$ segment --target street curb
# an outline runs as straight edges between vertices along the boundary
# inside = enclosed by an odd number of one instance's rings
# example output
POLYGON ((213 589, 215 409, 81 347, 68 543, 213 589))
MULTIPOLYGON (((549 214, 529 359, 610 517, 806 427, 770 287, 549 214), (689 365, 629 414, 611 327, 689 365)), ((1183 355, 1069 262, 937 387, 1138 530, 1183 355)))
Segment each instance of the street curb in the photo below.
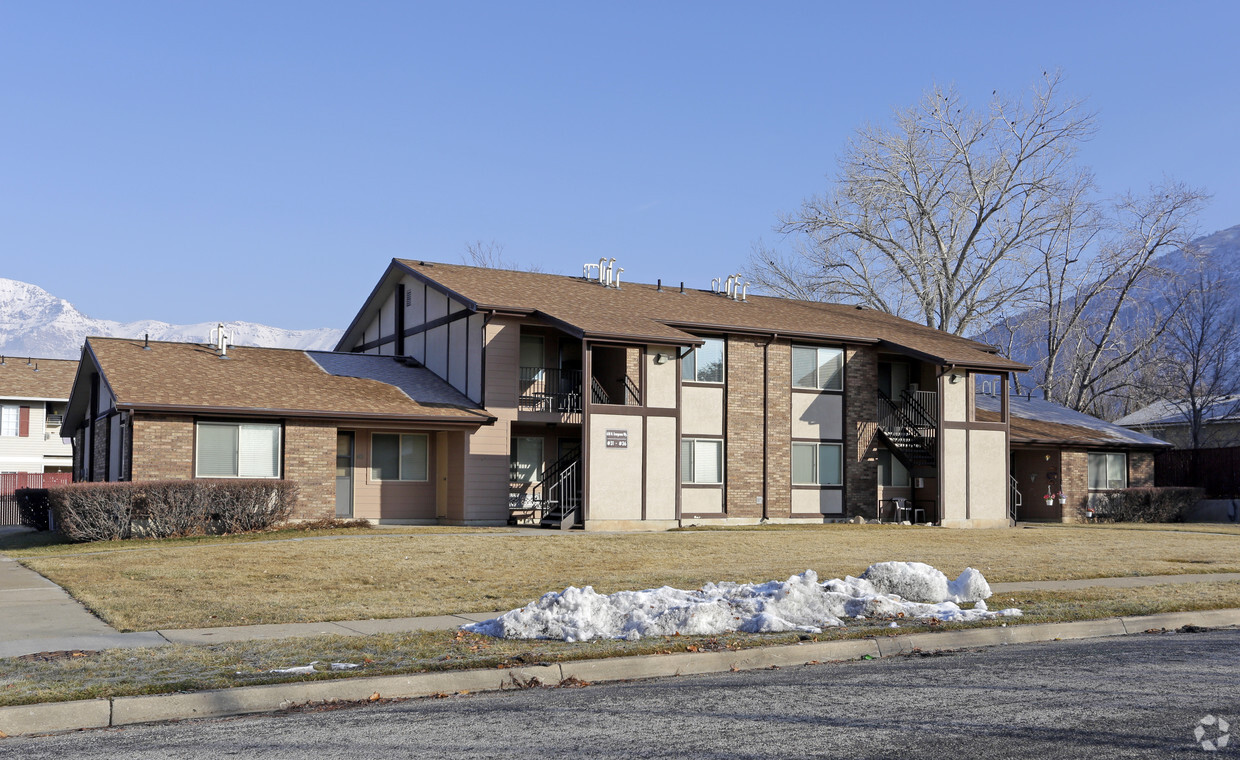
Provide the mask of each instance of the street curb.
POLYGON ((518 668, 458 671, 339 679, 253 686, 196 692, 0 707, 0 732, 9 736, 40 734, 185 719, 210 718, 277 711, 308 703, 365 701, 374 697, 399 699, 555 685, 569 678, 584 682, 615 681, 805 665, 814 663, 884 657, 905 653, 1114 636, 1193 625, 1205 627, 1240 626, 1240 608, 1056 623, 982 628, 765 647, 733 651, 671 654, 575 661, 518 668))

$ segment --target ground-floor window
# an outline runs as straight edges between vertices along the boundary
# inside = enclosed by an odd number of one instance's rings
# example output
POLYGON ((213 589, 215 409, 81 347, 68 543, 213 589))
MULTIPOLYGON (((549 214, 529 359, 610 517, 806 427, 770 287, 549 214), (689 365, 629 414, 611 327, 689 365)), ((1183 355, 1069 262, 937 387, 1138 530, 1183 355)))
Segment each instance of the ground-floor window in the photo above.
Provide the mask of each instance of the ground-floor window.
POLYGON ((842 485, 842 445, 833 443, 792 442, 792 485, 842 485))
POLYGON ((910 487, 910 477, 908 469, 888 450, 879 450, 878 455, 878 473, 879 485, 891 487, 910 487))
POLYGON ((1112 490, 1123 489, 1127 487, 1127 471, 1126 454, 1122 452, 1116 453, 1109 452, 1105 453, 1088 453, 1088 481, 1090 490, 1112 490))
POLYGON ((719 439, 706 439, 684 438, 681 444, 682 483, 691 484, 721 484, 723 471, 723 441, 719 439))
POLYGON ((278 478, 280 473, 281 424, 273 423, 198 422, 196 426, 196 453, 195 476, 200 477, 278 478))
POLYGON ((377 481, 427 481, 429 466, 429 436, 425 434, 383 434, 377 433, 372 435, 371 468, 371 479, 377 481))
POLYGON ((536 483, 541 477, 544 460, 544 439, 540 437, 533 437, 519 436, 512 439, 510 462, 510 478, 511 482, 530 483, 536 483))

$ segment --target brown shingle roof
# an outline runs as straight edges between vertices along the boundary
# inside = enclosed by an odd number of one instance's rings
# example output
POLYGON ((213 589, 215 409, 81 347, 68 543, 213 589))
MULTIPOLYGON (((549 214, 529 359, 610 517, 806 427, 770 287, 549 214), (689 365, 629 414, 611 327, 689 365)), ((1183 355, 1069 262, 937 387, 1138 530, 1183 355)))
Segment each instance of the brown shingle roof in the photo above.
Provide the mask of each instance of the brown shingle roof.
POLYGON ((77 361, 68 360, 15 358, 8 356, 0 366, 0 398, 68 399, 78 365, 77 361))
POLYGON ((397 259, 397 263, 438 284, 481 309, 500 309, 536 313, 580 331, 587 336, 681 342, 694 342, 691 332, 741 330, 777 332, 788 336, 887 343, 894 347, 914 351, 945 364, 1019 370, 1026 367, 991 353, 985 345, 886 314, 856 307, 750 295, 746 302, 735 301, 706 291, 669 287, 659 291, 654 285, 624 282, 621 289, 604 288, 594 281, 576 277, 499 270, 397 259))
POLYGON ((120 408, 228 410, 251 413, 275 412, 291 415, 326 416, 483 423, 491 419, 487 413, 425 369, 398 365, 393 358, 375 357, 376 361, 390 363, 403 380, 402 387, 427 390, 422 399, 415 400, 394 384, 364 377, 329 374, 303 350, 229 347, 227 360, 219 357, 213 347, 199 344, 150 341, 150 350, 145 350, 141 340, 89 338, 87 344, 120 408))

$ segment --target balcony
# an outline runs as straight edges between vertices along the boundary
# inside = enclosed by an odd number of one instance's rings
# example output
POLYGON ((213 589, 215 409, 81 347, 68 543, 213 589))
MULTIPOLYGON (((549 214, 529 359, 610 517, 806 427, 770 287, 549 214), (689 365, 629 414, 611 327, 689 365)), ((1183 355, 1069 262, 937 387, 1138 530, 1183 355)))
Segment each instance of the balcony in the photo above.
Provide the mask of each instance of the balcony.
POLYGON ((540 367, 519 367, 518 408, 519 412, 541 413, 554 416, 560 421, 580 423, 582 410, 582 371, 540 367))

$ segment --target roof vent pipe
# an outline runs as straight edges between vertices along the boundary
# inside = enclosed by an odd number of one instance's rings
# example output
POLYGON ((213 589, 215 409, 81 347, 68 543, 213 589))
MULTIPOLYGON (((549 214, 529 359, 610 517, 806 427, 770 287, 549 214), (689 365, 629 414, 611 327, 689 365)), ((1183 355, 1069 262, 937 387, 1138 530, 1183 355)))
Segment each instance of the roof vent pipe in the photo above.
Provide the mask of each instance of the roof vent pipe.
POLYGON ((657 279, 657 284, 656 291, 661 292, 662 292, 661 283, 661 278, 657 279))
POLYGON ((620 276, 623 271, 625 271, 624 268, 617 268, 614 274, 613 285, 614 289, 620 289, 620 276))
POLYGON ((606 285, 611 288, 614 274, 614 267, 616 260, 615 256, 609 259, 607 267, 606 285))
POLYGON ((684 283, 685 282, 681 281, 680 286, 680 291, 679 289, 680 294, 684 294, 685 291, 684 287, 684 283))
MULTIPOLYGON (((720 293, 720 278, 712 278, 711 284, 712 292, 716 294, 720 293)), ((681 292, 683 292, 683 281, 681 287, 681 292)))
POLYGON ((750 283, 746 282, 743 287, 741 295, 741 301, 747 302, 747 294, 750 283))
POLYGON ((599 271, 598 278, 598 282, 601 284, 605 284, 605 275, 606 277, 605 266, 607 261, 606 257, 599 258, 598 267, 599 271))
POLYGON ((144 343, 143 350, 147 350, 147 351, 151 350, 149 344, 149 333, 144 333, 144 343))

